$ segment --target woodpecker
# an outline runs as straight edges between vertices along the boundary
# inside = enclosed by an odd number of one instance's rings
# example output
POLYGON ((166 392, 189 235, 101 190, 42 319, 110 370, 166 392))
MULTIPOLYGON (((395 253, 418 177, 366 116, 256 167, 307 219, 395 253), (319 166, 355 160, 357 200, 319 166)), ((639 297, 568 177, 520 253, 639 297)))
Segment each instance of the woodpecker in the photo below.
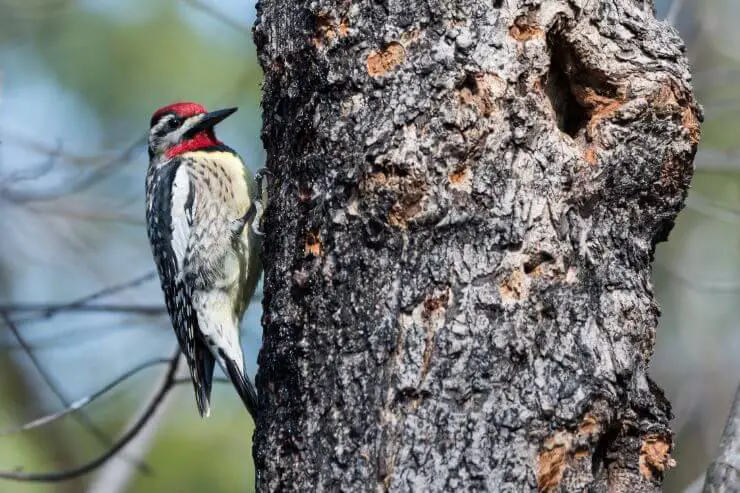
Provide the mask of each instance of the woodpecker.
POLYGON ((201 417, 210 416, 210 398, 215 361, 230 379, 249 412, 255 417, 258 395, 245 373, 239 326, 245 310, 254 291, 261 269, 258 252, 258 238, 250 227, 259 208, 254 179, 237 153, 215 137, 214 126, 236 111, 232 108, 209 112, 199 103, 181 102, 159 108, 151 117, 148 144, 150 162, 146 179, 146 209, 147 231, 170 318, 179 344, 188 364, 195 391, 196 404, 201 417))

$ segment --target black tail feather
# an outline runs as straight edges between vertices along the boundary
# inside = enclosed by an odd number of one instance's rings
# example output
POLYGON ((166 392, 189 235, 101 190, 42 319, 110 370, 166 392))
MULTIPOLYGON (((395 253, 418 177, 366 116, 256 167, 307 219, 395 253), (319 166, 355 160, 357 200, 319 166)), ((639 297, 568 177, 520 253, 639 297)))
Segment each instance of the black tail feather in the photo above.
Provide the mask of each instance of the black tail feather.
POLYGON ((196 345, 194 356, 195 356, 193 371, 197 373, 197 378, 193 374, 193 381, 195 389, 196 404, 201 417, 207 416, 210 411, 210 400, 215 362, 215 358, 207 347, 200 345, 196 345))
POLYGON ((236 363, 223 355, 223 352, 221 356, 226 365, 227 373, 245 406, 251 415, 253 419, 256 419, 258 402, 257 394, 255 388, 246 375, 240 371, 236 363))

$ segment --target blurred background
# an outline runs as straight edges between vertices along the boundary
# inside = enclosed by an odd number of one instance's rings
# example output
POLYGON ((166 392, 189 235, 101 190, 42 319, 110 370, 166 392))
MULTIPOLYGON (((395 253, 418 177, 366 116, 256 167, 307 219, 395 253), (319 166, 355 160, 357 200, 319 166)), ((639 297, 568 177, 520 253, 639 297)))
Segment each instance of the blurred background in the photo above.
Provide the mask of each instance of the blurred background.
MULTIPOLYGON (((151 277, 153 265, 143 223, 143 181, 148 160, 144 141, 153 109, 178 100, 195 100, 212 109, 236 105, 241 109, 218 129, 219 137, 239 151, 253 170, 262 166, 263 154, 260 139, 260 72, 251 35, 255 2, 247 0, 0 0, 0 301, 0 309, 5 307, 51 379, 69 402, 84 397, 140 363, 174 354, 175 345, 158 282, 151 277), (138 279, 130 286, 87 304, 104 307, 101 312, 79 306, 50 313, 34 310, 35 305, 65 304, 138 279)), ((131 461, 114 460, 91 475, 65 483, 35 484, 0 481, 0 492, 101 492, 249 492, 254 479, 251 458, 252 422, 227 385, 215 385, 211 418, 203 423, 195 411, 192 384, 179 385, 167 402, 166 419, 157 424, 157 433, 141 446, 150 474, 129 474, 131 461)), ((108 447, 71 416, 47 427, 0 438, 0 470, 12 470, 20 466, 29 472, 65 469, 95 458, 108 447)), ((0 431, 64 407, 11 332, 0 321, 0 431)), ((152 392, 166 366, 145 369, 84 409, 89 417, 109 437, 118 438, 152 392)), ((250 306, 244 321, 246 357, 249 374, 254 375, 261 334, 259 324, 261 309, 259 302, 250 306)))
MULTIPOLYGON (((152 265, 143 222, 143 182, 147 161, 144 140, 151 110, 175 100, 195 100, 211 108, 239 105, 240 111, 219 127, 219 137, 237 149, 253 169, 261 167, 259 91, 261 76, 251 36, 255 4, 249 0, 0 0, 0 312, 10 317, 22 340, 0 322, 0 433, 91 394, 138 364, 172 355, 175 346, 152 265)), ((657 0, 658 15, 675 25, 685 39, 695 75, 695 88, 707 114, 693 189, 668 243, 660 245, 654 269, 655 290, 664 310, 650 374, 666 391, 674 407, 678 467, 667 476, 666 492, 695 491, 715 450, 740 376, 740 179, 740 29, 740 3, 735 0, 657 0)), ((227 385, 216 385, 212 417, 204 424, 196 415, 190 383, 175 388, 154 426, 134 444, 146 463, 137 463, 131 453, 115 458, 90 475, 63 483, 40 484, 0 481, 1 492, 154 492, 249 491, 253 482, 251 443, 252 424, 227 385)), ((69 468, 97 457, 131 422, 156 387, 165 367, 161 364, 141 371, 85 408, 85 415, 68 416, 51 425, 18 434, 0 435, 0 469, 35 472, 69 468)), ((248 371, 253 377, 260 341, 260 300, 249 307, 244 323, 248 371)))

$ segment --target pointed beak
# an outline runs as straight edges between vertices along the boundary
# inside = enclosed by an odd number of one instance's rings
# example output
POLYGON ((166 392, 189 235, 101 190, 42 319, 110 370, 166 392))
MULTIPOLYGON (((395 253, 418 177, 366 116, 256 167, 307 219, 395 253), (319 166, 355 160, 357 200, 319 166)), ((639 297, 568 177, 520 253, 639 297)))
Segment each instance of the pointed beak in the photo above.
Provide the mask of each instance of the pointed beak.
POLYGON ((235 108, 228 108, 214 111, 204 114, 200 121, 197 123, 187 131, 187 136, 190 137, 200 132, 211 128, 222 121, 229 116, 236 112, 238 108, 234 107, 235 108))

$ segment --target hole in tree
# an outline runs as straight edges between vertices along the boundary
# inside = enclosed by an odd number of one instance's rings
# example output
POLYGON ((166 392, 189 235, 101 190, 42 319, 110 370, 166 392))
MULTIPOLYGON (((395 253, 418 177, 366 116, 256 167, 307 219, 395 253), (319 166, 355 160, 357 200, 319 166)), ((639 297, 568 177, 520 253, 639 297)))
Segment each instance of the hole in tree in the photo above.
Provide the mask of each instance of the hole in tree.
POLYGON ((591 467, 591 471, 593 476, 597 481, 605 478, 608 473, 607 468, 609 460, 609 448, 616 440, 618 436, 618 430, 614 429, 610 429, 600 436, 593 450, 591 458, 592 462, 591 467))
POLYGON ((475 73, 470 73, 468 72, 462 82, 458 84, 458 89, 468 89, 471 94, 478 94, 478 84, 475 77, 475 73))
POLYGON ((546 77, 544 88, 554 110, 559 130, 575 138, 581 130, 585 128, 589 118, 587 111, 579 103, 573 94, 567 68, 569 62, 566 49, 561 44, 548 39, 551 55, 550 69, 546 77))
POLYGON ((524 273, 528 275, 530 274, 540 265, 553 262, 555 259, 549 252, 541 251, 536 253, 528 260, 523 264, 524 273))

